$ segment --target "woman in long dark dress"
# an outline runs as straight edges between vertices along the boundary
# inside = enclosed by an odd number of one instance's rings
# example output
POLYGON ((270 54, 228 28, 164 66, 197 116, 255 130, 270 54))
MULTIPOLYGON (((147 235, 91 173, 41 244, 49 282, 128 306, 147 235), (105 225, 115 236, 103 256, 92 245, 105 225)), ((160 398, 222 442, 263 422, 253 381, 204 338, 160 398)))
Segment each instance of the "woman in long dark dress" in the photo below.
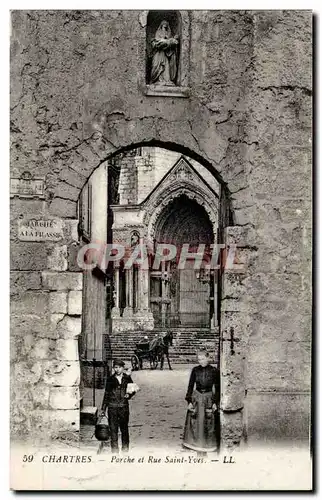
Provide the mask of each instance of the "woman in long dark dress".
POLYGON ((216 422, 217 410, 219 402, 219 382, 220 380, 219 371, 210 364, 209 354, 205 351, 198 352, 198 359, 199 365, 193 368, 190 377, 186 398, 188 405, 183 441, 183 446, 195 450, 200 453, 203 453, 217 450, 216 427, 216 422))

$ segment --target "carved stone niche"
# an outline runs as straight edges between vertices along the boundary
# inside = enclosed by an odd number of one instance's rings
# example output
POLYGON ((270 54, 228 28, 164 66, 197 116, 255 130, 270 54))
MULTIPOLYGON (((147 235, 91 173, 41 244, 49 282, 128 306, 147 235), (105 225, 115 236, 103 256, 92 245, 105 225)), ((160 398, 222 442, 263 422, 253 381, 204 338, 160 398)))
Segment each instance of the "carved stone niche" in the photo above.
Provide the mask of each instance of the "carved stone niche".
POLYGON ((140 55, 145 59, 144 73, 144 78, 142 75, 143 91, 147 96, 189 97, 190 92, 188 83, 189 69, 189 15, 187 11, 167 11, 146 11, 142 12, 139 19, 141 27, 145 29, 145 46, 140 55))

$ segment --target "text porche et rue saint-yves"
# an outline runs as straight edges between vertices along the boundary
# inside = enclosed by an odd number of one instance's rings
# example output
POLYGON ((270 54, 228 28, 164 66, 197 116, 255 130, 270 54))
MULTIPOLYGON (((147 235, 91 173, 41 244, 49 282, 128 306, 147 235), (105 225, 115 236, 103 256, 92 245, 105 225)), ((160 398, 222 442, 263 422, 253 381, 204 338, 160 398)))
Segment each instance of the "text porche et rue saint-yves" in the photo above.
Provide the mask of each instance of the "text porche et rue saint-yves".
MULTIPOLYGON (((119 464, 124 463, 169 463, 188 463, 190 464, 203 463, 207 462, 206 458, 202 457, 197 457, 190 455, 184 457, 166 456, 161 458, 150 455, 149 456, 133 457, 128 456, 126 457, 119 457, 116 455, 112 455, 110 458, 110 462, 119 464)), ((42 462, 47 463, 92 463, 92 456, 88 455, 43 455, 42 458, 42 462)))

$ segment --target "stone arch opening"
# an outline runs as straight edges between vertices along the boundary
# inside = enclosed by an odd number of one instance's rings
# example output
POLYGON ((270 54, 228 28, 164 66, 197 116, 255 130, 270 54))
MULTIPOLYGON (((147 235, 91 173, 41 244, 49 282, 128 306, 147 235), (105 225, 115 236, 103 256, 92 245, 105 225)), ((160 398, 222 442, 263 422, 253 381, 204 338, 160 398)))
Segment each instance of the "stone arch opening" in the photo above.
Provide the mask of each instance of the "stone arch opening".
MULTIPOLYGON (((195 221, 194 228, 203 228, 200 234, 195 233, 195 241, 191 241, 191 230, 187 229, 187 238, 189 232, 190 251, 195 251, 194 243, 204 243, 209 246, 217 241, 223 221, 229 222, 226 215, 231 213, 226 186, 220 175, 207 160, 202 159, 198 153, 190 153, 189 149, 173 143, 165 143, 154 140, 126 146, 113 152, 102 160, 93 172, 90 179, 104 171, 106 176, 106 192, 108 200, 106 226, 106 243, 121 242, 130 247, 133 242, 133 234, 138 239, 148 236, 151 229, 157 239, 171 239, 188 219, 190 214, 190 226, 195 221), (152 161, 157 161, 153 154, 145 155, 144 150, 163 150, 170 156, 174 154, 171 164, 156 177, 154 184, 146 188, 146 181, 152 161), (141 210, 146 214, 137 225, 133 221, 141 210), (130 214, 131 223, 124 225, 124 214, 130 214), (203 174, 195 170, 197 163, 203 174), (180 218, 174 216, 177 209, 180 213, 180 218), (216 188, 209 186, 212 180, 216 188)), ((85 272, 83 297, 89 305, 83 304, 83 326, 81 338, 94 331, 93 325, 101 314, 101 322, 105 321, 105 333, 101 335, 101 345, 95 347, 95 360, 107 360, 107 351, 112 347, 112 356, 129 357, 135 345, 135 333, 145 331, 149 335, 158 328, 167 326, 151 310, 151 297, 154 277, 151 273, 146 276, 135 268, 126 271, 122 264, 117 269, 100 269, 104 273, 85 272), (86 279, 97 283, 96 288, 102 289, 102 282, 106 290, 105 301, 105 308, 94 307, 93 294, 93 287, 85 283, 86 279), (92 326, 85 327, 88 308, 94 310, 92 317, 92 326), (137 294, 145 285, 147 290, 142 295, 142 300, 138 300, 137 294), (86 288, 90 288, 91 292, 86 299, 86 288), (126 342, 122 340, 122 335, 126 335, 126 342)), ((178 288, 178 294, 174 293, 175 301, 181 298, 181 309, 172 311, 172 319, 181 312, 181 327, 199 328, 199 334, 189 332, 190 338, 181 331, 181 338, 186 347, 190 341, 190 362, 192 362, 198 347, 204 344, 214 355, 214 362, 219 363, 219 305, 214 297, 220 297, 220 281, 219 276, 207 273, 203 268, 197 273, 192 269, 187 270, 185 279, 181 281, 170 285, 178 288), (192 325, 189 310, 189 297, 197 293, 203 298, 198 303, 199 310, 193 311, 199 322, 192 325), (200 338, 200 329, 204 335, 200 338)), ((103 368, 97 368, 95 383, 98 389, 102 387, 105 376, 103 368)), ((93 371, 93 359, 88 359, 90 367, 87 372, 93 371)), ((91 197, 95 200, 95 186, 92 186, 91 197)), ((93 407, 99 403, 98 399, 92 398, 93 407)), ((87 375, 87 382, 90 386, 93 382, 87 375)), ((102 301, 102 294, 98 294, 96 299, 102 301)), ((84 244, 91 240, 85 237, 84 244)), ((183 348, 178 342, 178 350, 183 348)))
MULTIPOLYGON (((104 120, 93 135, 79 147, 70 152, 69 162, 73 162, 73 174, 75 178, 75 195, 67 200, 61 194, 65 188, 62 174, 57 175, 56 186, 51 195, 50 213, 62 217, 75 227, 79 220, 77 206, 81 198, 80 194, 87 182, 101 171, 105 169, 107 177, 107 194, 111 197, 112 177, 112 165, 120 155, 125 155, 136 150, 147 148, 162 148, 169 152, 177 153, 178 157, 183 156, 191 162, 198 162, 207 174, 218 183, 218 189, 216 201, 218 210, 217 241, 226 242, 225 228, 233 225, 233 214, 228 187, 224 177, 226 173, 220 171, 208 155, 198 148, 194 148, 188 136, 184 135, 181 140, 175 142, 160 138, 160 134, 156 134, 156 138, 144 138, 145 133, 140 124, 133 138, 125 146, 121 137, 112 143, 106 139, 107 131, 104 120), (82 161, 80 162, 79 148, 82 150, 82 161)), ((113 304, 116 299, 112 284, 115 277, 105 270, 97 267, 90 272, 82 272, 83 277, 87 276, 93 283, 89 286, 83 284, 82 327, 79 338, 79 355, 77 359, 83 362, 84 358, 84 341, 83 332, 93 332, 99 319, 100 325, 100 331, 96 330, 96 339, 100 339, 101 347, 95 350, 95 355, 104 344, 105 352, 111 352, 112 332, 109 321, 113 315, 113 308, 111 304, 109 313, 108 303, 113 304), (84 325, 84 318, 91 318, 91 324, 84 325), (86 307, 91 309, 90 315, 86 307)), ((90 241, 79 234, 77 240, 73 236, 73 241, 68 250, 73 260, 72 271, 81 271, 75 262, 78 250, 90 241)), ((111 229, 114 215, 111 210, 107 210, 107 220, 105 241, 111 241, 112 233, 111 229)), ((100 366, 101 374, 96 377, 96 385, 102 387, 106 373, 105 366, 100 366)), ((221 327, 221 300, 218 300, 218 325, 217 330, 225 328, 226 323, 221 327)), ((124 142, 128 123, 122 118, 114 124, 118 131, 120 125, 124 124, 124 142)), ((89 396, 89 405, 93 407, 99 406, 99 401, 91 392, 89 396)), ((103 361, 91 358, 88 362, 88 373, 93 372, 93 363, 103 361)), ((223 276, 221 274, 218 280, 218 297, 221 297, 223 276)), ((147 295, 144 300, 143 308, 149 309, 149 300, 147 295)), ((125 303, 127 293, 126 284, 121 292, 125 303)), ((153 330, 152 314, 150 314, 150 331, 153 330)), ((80 387, 82 396, 84 392, 82 386, 83 378, 80 387)), ((85 404, 81 397, 80 401, 81 407, 85 404)), ((92 199, 98 199, 92 191, 92 199)), ((148 275, 143 280, 149 281, 148 275)), ((69 167, 65 167, 64 175, 69 167)), ((146 325, 146 315, 143 319, 146 325)), ((219 342, 219 332, 216 340, 219 342)), ((141 319, 137 316, 140 325, 141 319)), ((133 338, 130 343, 134 344, 133 338)), ((131 239, 129 234, 129 245, 131 239)), ((137 282, 137 287, 141 285, 137 282)))
MULTIPOLYGON (((77 195, 74 199, 78 202, 82 190, 86 185, 94 172, 104 163, 112 160, 117 156, 146 147, 151 147, 160 148, 179 153, 201 164, 217 181, 220 185, 221 189, 221 194, 225 199, 226 214, 233 226, 233 210, 230 198, 230 193, 228 183, 225 179, 224 173, 221 172, 210 159, 207 159, 207 155, 200 154, 197 150, 185 145, 183 140, 179 143, 166 140, 154 139, 142 139, 134 142, 130 141, 128 145, 121 145, 118 147, 109 144, 100 132, 94 132, 90 139, 86 143, 84 157, 91 159, 86 162, 86 169, 79 180, 74 186, 77 191, 77 195)), ((59 194, 60 178, 58 178, 56 188, 52 195, 53 201, 57 198, 60 198, 59 194)), ((81 165, 79 160, 75 162, 75 171, 81 171, 81 165)))

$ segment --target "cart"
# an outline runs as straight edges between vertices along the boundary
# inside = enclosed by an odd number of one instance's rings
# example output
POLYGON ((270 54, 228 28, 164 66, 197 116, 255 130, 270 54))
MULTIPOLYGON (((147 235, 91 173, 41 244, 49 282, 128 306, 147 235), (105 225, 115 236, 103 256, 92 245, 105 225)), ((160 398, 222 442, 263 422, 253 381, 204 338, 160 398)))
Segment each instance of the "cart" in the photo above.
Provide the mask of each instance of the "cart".
POLYGON ((157 344, 150 349, 150 342, 140 342, 142 343, 136 344, 136 348, 133 355, 132 354, 131 360, 132 370, 135 371, 143 369, 143 361, 145 360, 149 362, 151 369, 156 369, 158 365, 159 358, 158 353, 159 349, 157 344))

